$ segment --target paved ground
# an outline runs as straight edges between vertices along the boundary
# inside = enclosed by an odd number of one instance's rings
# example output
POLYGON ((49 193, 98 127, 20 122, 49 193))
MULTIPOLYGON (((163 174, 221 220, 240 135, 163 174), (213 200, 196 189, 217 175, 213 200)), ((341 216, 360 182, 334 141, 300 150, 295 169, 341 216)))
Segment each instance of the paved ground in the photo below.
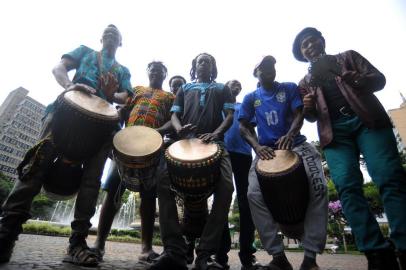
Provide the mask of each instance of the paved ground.
MULTIPOLYGON (((68 239, 63 237, 55 237, 31 235, 21 235, 20 239, 17 243, 12 259, 9 263, 0 265, 0 270, 26 270, 30 269, 47 270, 59 269, 70 270, 88 270, 93 268, 78 267, 61 262, 66 248, 68 239)), ((140 245, 128 243, 107 242, 105 260, 99 267, 92 269, 103 270, 111 269, 124 270, 134 270, 137 262, 137 257, 140 252, 140 245)), ((318 261, 323 270, 363 270, 367 269, 366 260, 364 256, 350 255, 342 255, 336 254, 332 255, 326 254, 318 257, 318 261)), ((288 252, 287 255, 294 267, 294 269, 298 269, 302 259, 303 253, 299 252, 288 252)), ((230 262, 232 270, 239 270, 240 268, 237 249, 230 252, 230 262)), ((270 258, 263 250, 256 253, 258 260, 262 263, 268 263, 270 258)), ((93 243, 95 237, 89 237, 89 243, 93 243)), ((157 252, 163 251, 161 247, 156 247, 157 252)))

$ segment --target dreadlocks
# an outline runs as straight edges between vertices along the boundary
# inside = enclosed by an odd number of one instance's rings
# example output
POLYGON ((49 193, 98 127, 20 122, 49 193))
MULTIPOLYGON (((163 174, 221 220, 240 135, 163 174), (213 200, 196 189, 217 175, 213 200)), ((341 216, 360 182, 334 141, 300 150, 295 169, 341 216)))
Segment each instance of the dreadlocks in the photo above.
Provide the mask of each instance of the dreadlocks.
POLYGON ((201 53, 194 58, 192 62, 192 67, 190 71, 191 81, 192 79, 192 81, 196 79, 196 68, 197 60, 201 55, 205 55, 209 57, 211 62, 212 68, 210 77, 210 81, 215 81, 215 80, 217 77, 217 69, 216 62, 215 58, 211 55, 207 53, 201 53))

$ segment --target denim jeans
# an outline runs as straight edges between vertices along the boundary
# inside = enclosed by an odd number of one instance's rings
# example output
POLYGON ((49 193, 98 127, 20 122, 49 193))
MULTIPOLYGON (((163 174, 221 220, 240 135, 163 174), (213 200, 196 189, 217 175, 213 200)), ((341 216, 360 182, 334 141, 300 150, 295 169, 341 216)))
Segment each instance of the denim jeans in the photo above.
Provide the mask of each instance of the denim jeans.
POLYGON ((364 157, 368 173, 378 188, 384 205, 384 209, 388 219, 391 233, 391 238, 399 250, 406 251, 406 178, 400 160, 393 131, 389 128, 379 129, 369 129, 364 126, 358 117, 344 117, 333 122, 333 141, 325 147, 324 151, 333 181, 340 197, 344 213, 350 225, 359 250, 364 252, 388 248, 389 244, 384 238, 374 216, 369 209, 368 203, 363 194, 362 188, 364 181, 360 168, 359 159, 360 153, 364 157))

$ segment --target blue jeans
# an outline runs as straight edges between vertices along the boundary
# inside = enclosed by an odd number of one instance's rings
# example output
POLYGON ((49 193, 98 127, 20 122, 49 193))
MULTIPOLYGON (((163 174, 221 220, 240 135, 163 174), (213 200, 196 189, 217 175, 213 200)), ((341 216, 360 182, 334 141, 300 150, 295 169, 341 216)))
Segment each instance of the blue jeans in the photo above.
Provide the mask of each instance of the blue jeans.
POLYGON ((406 176, 401 164, 393 132, 391 128, 377 129, 367 129, 357 117, 343 117, 333 123, 333 141, 323 149, 329 166, 332 178, 338 192, 343 208, 344 213, 351 227, 358 249, 362 252, 388 248, 389 244, 384 238, 374 216, 371 212, 367 201, 363 194, 362 188, 364 181, 360 168, 359 159, 360 153, 364 157, 369 175, 377 186, 384 205, 385 212, 388 218, 391 232, 390 236, 399 250, 406 250, 406 176))

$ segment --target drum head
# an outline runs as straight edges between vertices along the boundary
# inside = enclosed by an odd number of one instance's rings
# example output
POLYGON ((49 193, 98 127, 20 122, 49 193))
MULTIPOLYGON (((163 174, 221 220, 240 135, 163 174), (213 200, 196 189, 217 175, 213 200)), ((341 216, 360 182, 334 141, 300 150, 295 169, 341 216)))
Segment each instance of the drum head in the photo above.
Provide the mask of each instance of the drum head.
POLYGON ((257 165, 257 171, 262 173, 265 174, 279 174, 288 171, 293 167, 299 162, 299 157, 295 152, 288 150, 275 150, 275 156, 273 159, 267 160, 263 160, 259 159, 257 165))
POLYGON ((107 119, 118 120, 119 116, 117 111, 114 106, 110 104, 106 101, 101 98, 94 95, 88 95, 79 91, 70 91, 65 93, 63 97, 65 101, 80 111, 90 116, 102 119, 107 119))
POLYGON ((150 155, 158 151, 161 147, 163 142, 162 137, 159 132, 151 128, 143 126, 130 126, 120 131, 115 135, 113 139, 113 143, 115 150, 124 155, 130 157, 142 157, 150 155))
POLYGON ((203 141, 199 139, 184 139, 174 143, 168 148, 168 152, 171 158, 178 161, 185 162, 195 162, 205 160, 215 155, 219 149, 218 145, 214 143, 203 143, 203 141))

